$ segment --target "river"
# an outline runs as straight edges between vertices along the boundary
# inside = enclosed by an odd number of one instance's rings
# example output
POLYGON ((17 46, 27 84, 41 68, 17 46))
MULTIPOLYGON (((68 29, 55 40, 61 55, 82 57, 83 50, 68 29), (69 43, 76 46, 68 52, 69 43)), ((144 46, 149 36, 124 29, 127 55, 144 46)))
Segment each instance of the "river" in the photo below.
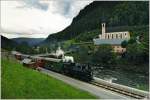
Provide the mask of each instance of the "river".
POLYGON ((94 76, 105 80, 111 82, 124 85, 135 88, 147 91, 149 91, 149 76, 147 76, 137 73, 130 72, 119 70, 118 70, 102 69, 104 68, 94 71, 94 76))

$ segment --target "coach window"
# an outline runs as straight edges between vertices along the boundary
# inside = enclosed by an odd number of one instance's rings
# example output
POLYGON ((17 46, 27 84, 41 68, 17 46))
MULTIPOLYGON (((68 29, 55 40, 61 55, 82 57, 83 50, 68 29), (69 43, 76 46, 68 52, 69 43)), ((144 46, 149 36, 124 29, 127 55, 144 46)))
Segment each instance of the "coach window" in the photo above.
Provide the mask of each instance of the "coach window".
POLYGON ((118 34, 116 34, 116 38, 118 38, 118 34))

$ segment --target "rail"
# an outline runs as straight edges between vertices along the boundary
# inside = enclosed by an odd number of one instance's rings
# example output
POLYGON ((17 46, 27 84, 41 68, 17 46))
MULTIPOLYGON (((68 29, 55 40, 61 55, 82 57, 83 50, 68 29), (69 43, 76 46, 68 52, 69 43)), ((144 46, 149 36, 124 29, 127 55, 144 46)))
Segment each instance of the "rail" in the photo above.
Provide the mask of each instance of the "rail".
POLYGON ((132 97, 136 99, 142 99, 147 98, 148 100, 149 96, 149 92, 144 91, 129 87, 122 85, 117 84, 115 83, 111 83, 101 79, 94 77, 94 80, 90 83, 92 84, 102 88, 106 88, 105 89, 113 91, 118 93, 132 97))

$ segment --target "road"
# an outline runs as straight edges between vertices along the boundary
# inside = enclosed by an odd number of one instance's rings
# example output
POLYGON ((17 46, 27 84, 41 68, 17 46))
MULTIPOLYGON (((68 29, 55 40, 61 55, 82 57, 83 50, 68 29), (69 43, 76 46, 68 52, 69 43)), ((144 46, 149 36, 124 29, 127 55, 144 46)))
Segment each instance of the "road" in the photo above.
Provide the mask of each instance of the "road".
POLYGON ((72 86, 88 92, 98 97, 98 98, 105 99, 134 99, 132 98, 118 93, 108 90, 104 89, 88 83, 78 80, 74 79, 64 75, 57 73, 41 68, 40 67, 41 71, 39 72, 41 72, 55 78, 64 82, 72 86))

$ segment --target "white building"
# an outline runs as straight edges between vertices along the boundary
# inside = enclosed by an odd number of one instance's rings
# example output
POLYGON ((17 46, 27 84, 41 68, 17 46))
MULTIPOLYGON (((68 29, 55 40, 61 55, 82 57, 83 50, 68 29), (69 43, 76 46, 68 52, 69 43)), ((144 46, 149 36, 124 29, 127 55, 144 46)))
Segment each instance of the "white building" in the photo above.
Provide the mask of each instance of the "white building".
POLYGON ((102 34, 99 35, 99 38, 93 39, 95 45, 108 44, 112 45, 113 49, 114 47, 114 52, 118 52, 122 53, 122 52, 126 51, 126 48, 122 48, 121 46, 121 43, 125 40, 127 40, 127 42, 130 38, 130 33, 128 31, 118 32, 112 32, 106 33, 106 27, 105 29, 106 24, 104 23, 102 23, 102 34))

